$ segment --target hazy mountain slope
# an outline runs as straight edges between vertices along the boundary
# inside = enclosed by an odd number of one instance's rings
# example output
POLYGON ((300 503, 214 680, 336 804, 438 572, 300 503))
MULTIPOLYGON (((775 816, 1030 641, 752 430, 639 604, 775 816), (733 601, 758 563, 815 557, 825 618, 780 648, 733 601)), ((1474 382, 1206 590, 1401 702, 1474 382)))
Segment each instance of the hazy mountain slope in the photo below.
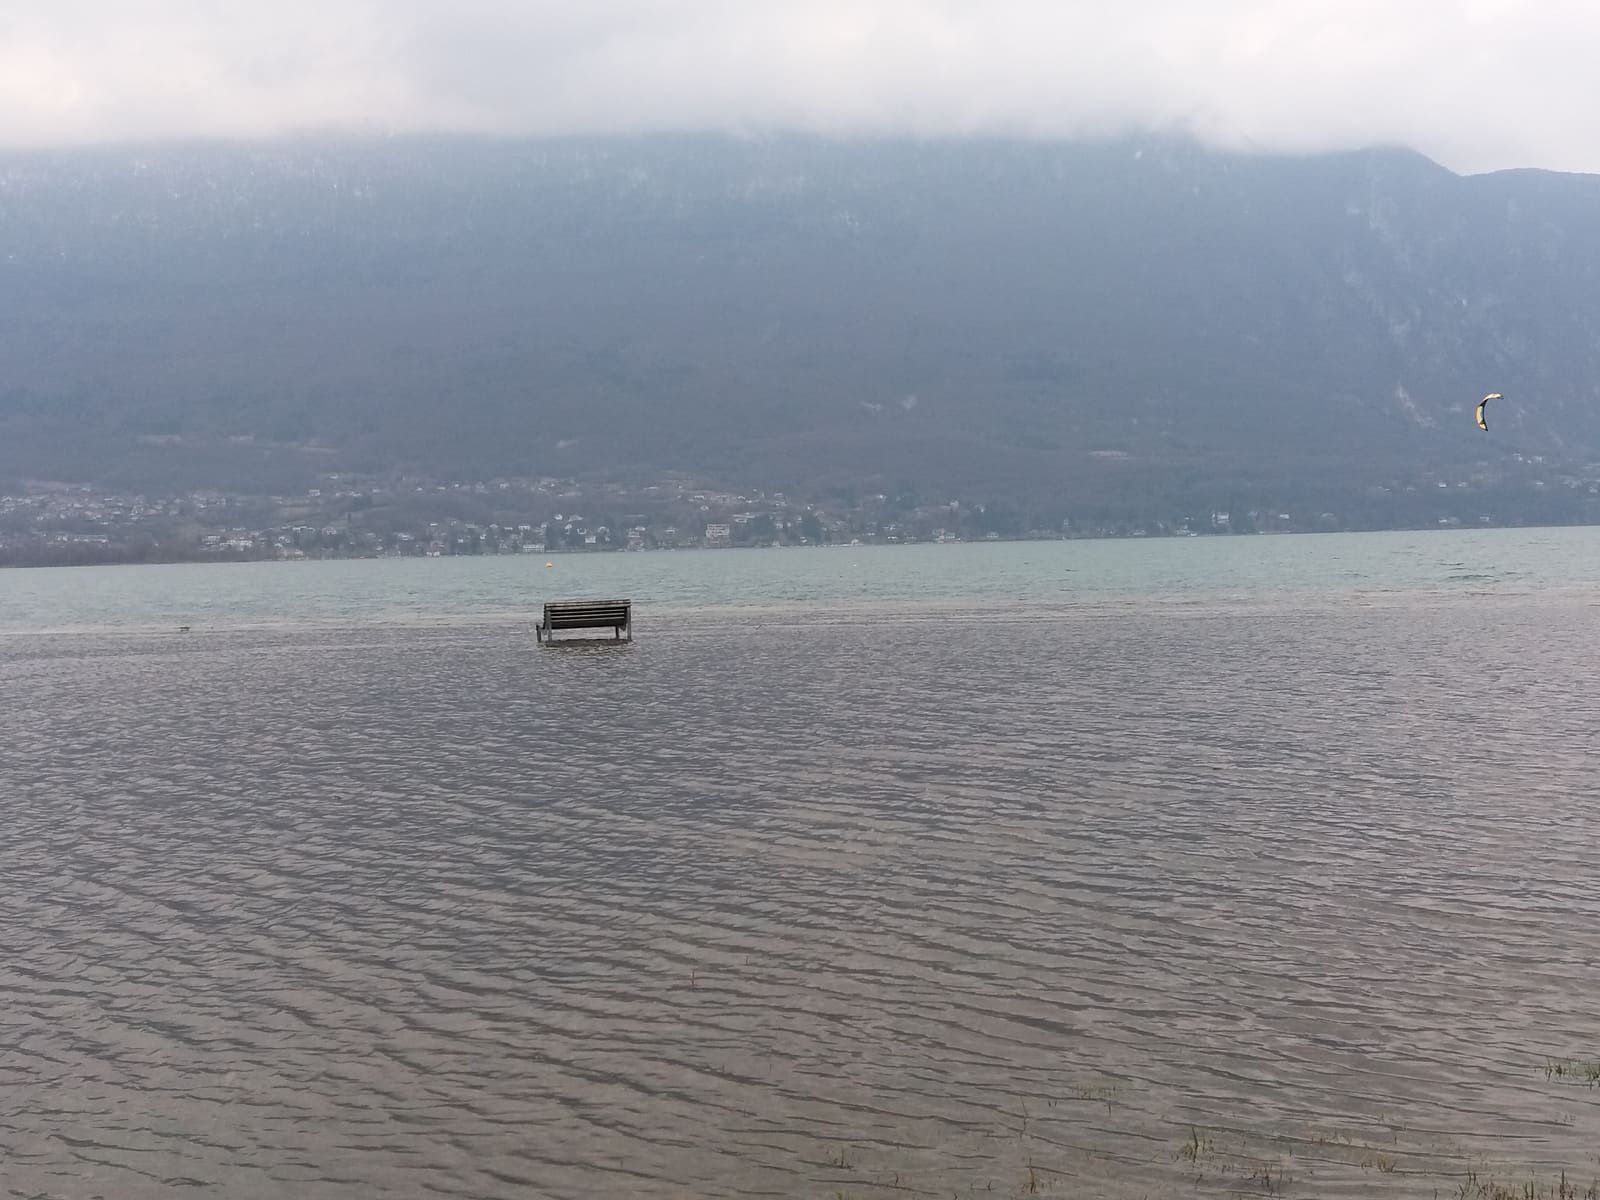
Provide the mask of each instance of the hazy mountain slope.
POLYGON ((1296 160, 1223 156, 1181 144, 851 143, 664 139, 567 142, 400 141, 131 149, 0 156, 0 475, 274 486, 329 468, 618 475, 683 469, 780 487, 905 485, 1022 496, 1190 484, 1223 477, 1342 486, 1414 466, 1450 465, 1521 448, 1584 457, 1600 444, 1600 179, 1522 172, 1463 179, 1399 150, 1296 160), (1489 388, 1506 392, 1490 441, 1470 425, 1471 404, 1489 388))

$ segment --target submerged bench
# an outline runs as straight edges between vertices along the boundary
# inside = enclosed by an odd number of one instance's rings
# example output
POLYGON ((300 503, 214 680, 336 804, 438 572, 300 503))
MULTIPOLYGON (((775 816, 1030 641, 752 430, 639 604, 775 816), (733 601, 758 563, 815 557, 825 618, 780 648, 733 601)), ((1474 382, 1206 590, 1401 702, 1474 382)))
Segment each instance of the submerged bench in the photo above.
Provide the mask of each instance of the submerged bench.
POLYGON ((536 637, 544 644, 552 643, 555 630, 612 628, 615 640, 621 640, 626 634, 626 640, 631 642, 631 600, 601 600, 590 601, 546 602, 543 611, 543 619, 536 627, 536 637))

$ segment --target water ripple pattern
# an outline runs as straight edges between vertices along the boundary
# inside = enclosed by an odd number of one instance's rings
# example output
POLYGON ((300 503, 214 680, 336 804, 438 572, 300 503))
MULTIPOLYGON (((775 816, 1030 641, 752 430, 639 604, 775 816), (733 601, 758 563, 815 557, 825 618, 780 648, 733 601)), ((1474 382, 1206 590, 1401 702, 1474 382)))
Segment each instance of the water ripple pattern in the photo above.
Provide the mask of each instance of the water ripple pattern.
POLYGON ((539 649, 518 625, 281 628, 212 633, 15 636, 0 642, 6 705, 0 720, 0 1195, 67 1197, 743 1197, 1260 1194, 1414 1197, 1600 1175, 1600 1096, 1582 1074, 1600 1055, 1600 816, 1593 773, 1600 610, 1589 597, 1504 596, 1345 604, 1073 611, 802 616, 643 614, 634 646, 539 649))

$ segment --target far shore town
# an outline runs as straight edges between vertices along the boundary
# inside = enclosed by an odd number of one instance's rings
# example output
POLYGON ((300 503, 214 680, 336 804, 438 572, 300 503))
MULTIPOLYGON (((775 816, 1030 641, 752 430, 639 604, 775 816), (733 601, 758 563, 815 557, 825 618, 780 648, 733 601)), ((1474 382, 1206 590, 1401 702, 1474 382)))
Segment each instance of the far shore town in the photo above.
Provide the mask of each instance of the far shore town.
POLYGON ((405 557, 754 547, 934 543, 1087 537, 1151 537, 1317 532, 1360 529, 1600 523, 1600 466, 1558 469, 1531 457, 1520 472, 1426 477, 1362 490, 1340 506, 1287 500, 1189 506, 1188 511, 1143 511, 1135 501, 1080 505, 1073 511, 1030 510, 977 497, 871 492, 804 498, 758 489, 731 491, 680 478, 641 484, 595 484, 546 478, 446 481, 411 478, 378 480, 331 474, 300 494, 236 495, 206 490, 124 493, 84 484, 33 482, 0 494, 0 566, 176 561, 405 557))

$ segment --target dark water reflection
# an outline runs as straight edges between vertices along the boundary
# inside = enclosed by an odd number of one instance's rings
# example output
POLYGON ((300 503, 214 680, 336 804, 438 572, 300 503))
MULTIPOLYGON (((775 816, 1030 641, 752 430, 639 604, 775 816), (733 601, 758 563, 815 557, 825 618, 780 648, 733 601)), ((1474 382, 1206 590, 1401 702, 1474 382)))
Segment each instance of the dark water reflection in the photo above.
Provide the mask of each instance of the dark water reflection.
POLYGON ((395 629, 5 640, 0 867, 0 1139, 6 1195, 161 1197, 189 1187, 231 1197, 1016 1195, 1034 1179, 1047 1194, 1263 1193, 1286 1173, 1289 1195, 1457 1195, 1468 1170, 1507 1181, 1600 1176, 1600 1091, 1545 1075, 1546 1058, 1600 1058, 1600 813, 1594 780, 1596 607, 1513 597, 1370 609, 1138 610, 987 623, 959 613, 875 621, 646 620, 633 647, 538 650, 523 628, 395 629))

